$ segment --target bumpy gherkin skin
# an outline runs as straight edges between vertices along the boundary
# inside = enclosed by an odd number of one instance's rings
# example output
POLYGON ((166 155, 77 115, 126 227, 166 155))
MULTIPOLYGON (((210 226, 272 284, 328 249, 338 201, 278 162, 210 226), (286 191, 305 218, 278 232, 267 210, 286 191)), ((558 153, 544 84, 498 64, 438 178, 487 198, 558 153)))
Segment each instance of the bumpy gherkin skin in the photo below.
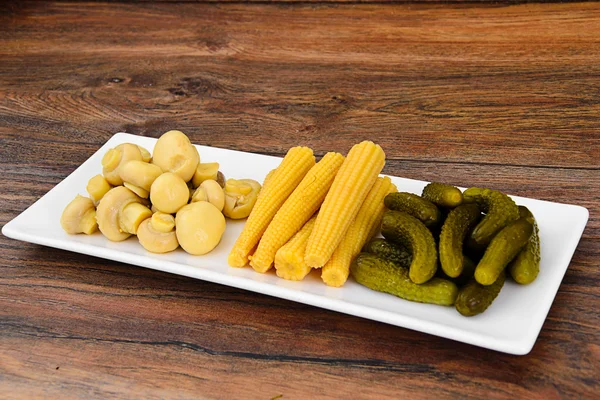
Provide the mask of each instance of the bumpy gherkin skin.
POLYGON ((464 204, 457 207, 450 212, 442 228, 439 243, 439 255, 442 269, 449 277, 456 278, 461 274, 463 267, 464 260, 463 249, 463 243, 466 236, 478 222, 481 214, 479 208, 476 204, 464 204))
POLYGON ((357 282, 371 289, 382 292, 388 293, 407 300, 418 302, 450 306, 454 304, 458 293, 458 289, 456 285, 450 281, 439 278, 434 278, 423 284, 416 284, 409 277, 409 273, 407 269, 401 267, 390 261, 368 253, 361 253, 356 258, 351 265, 350 270, 352 275, 357 282))
POLYGON ((508 267, 511 275, 514 281, 520 284, 528 284, 534 281, 539 273, 541 257, 540 252, 539 230, 533 214, 525 206, 519 206, 520 217, 528 219, 533 225, 533 232, 527 244, 511 262, 508 267))
POLYGON ((528 242, 533 232, 533 225, 525 218, 521 218, 503 229, 496 235, 487 248, 483 257, 479 262, 475 271, 475 278, 477 282, 483 285, 492 285, 507 265, 525 246, 528 242))
POLYGON ((474 229, 471 234, 470 238, 472 246, 478 248, 483 248, 488 245, 497 233, 511 222, 519 219, 519 211, 517 206, 510 197, 496 190, 477 188, 473 187, 466 190, 463 194, 465 203, 470 203, 475 202, 486 215, 474 229))
POLYGON ((459 189, 451 185, 436 182, 432 182, 425 186, 422 193, 422 197, 439 206, 453 208, 459 206, 463 201, 463 194, 459 189))
POLYGON ((409 250, 402 246, 380 238, 374 238, 365 245, 363 249, 364 252, 371 253, 405 268, 409 268, 412 261, 412 256, 409 250))
POLYGON ((505 273, 501 271, 501 273, 495 282, 488 286, 480 285, 474 278, 462 288, 460 290, 457 298, 455 304, 457 311, 464 316, 473 316, 484 312, 493 302, 500 292, 505 282, 505 273))
POLYGON ((395 192, 387 195, 384 200, 384 203, 387 208, 391 210, 401 211, 409 214, 423 222, 428 227, 434 227, 440 222, 441 216, 440 210, 435 205, 429 201, 424 199, 420 196, 406 192, 395 192))
POLYGON ((384 213, 381 231, 383 236, 387 239, 398 244, 405 246, 412 254, 412 260, 409 273, 410 278, 414 283, 421 284, 426 282, 433 277, 437 268, 437 253, 436 244, 430 231, 426 228, 424 224, 416 218, 406 213, 397 211, 389 210, 384 213))

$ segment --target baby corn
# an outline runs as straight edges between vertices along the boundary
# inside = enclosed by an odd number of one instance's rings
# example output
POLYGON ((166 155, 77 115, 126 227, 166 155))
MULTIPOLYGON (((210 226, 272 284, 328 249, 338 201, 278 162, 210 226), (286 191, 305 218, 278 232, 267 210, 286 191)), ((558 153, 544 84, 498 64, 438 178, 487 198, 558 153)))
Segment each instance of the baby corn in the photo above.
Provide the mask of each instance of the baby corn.
POLYGON ((343 156, 339 153, 329 152, 317 164, 313 166, 276 214, 260 240, 257 250, 250 258, 250 265, 258 272, 264 273, 271 268, 277 251, 295 234, 296 234, 318 209, 322 203, 333 181, 344 160, 343 156))
POLYGON ((313 269, 304 262, 304 255, 308 239, 313 229, 317 217, 312 217, 297 234, 282 247, 277 252, 275 256, 275 267, 277 275, 284 279, 297 281, 302 279, 313 269))
POLYGON ((375 235, 380 226, 385 208, 383 200, 388 193, 396 191, 396 187, 391 181, 389 177, 379 177, 369 192, 358 213, 338 247, 337 247, 329 261, 323 266, 321 278, 328 286, 340 287, 345 283, 348 277, 351 263, 354 257, 359 253, 361 249, 370 238, 375 235))
POLYGON ((382 169, 385 163, 385 155, 380 146, 368 141, 364 141, 352 147, 340 169, 323 203, 313 230, 308 242, 305 257, 306 264, 314 268, 320 268, 325 265, 341 241, 382 169))
POLYGON ((288 197, 298 185, 307 173, 315 164, 315 160, 312 150, 306 147, 295 147, 290 149, 281 163, 261 190, 256 203, 250 214, 242 232, 236 241, 228 257, 229 265, 235 267, 244 267, 248 262, 250 254, 257 244, 273 218, 288 197))

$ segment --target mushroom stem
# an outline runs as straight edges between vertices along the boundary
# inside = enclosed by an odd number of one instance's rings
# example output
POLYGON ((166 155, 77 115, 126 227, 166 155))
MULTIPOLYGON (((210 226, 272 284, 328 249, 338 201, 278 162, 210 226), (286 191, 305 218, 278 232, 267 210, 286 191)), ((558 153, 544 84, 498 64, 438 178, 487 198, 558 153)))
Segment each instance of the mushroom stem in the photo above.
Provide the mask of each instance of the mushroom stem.
POLYGON ((102 198, 112 187, 105 178, 105 177, 99 174, 90 179, 87 184, 86 189, 94 203, 97 205, 102 198))
POLYGON ((170 214, 165 213, 161 212, 155 212, 152 216, 150 224, 155 231, 163 233, 167 233, 172 231, 175 226, 175 218, 170 214))
POLYGON ((119 164, 121 160, 122 154, 121 152, 115 149, 109 149, 105 155, 103 157, 101 162, 103 167, 107 169, 112 170, 116 169, 119 164))
POLYGON ((122 231, 127 233, 136 234, 139 226, 143 220, 151 217, 152 213, 150 209, 143 205, 139 203, 130 203, 124 207, 119 216, 119 224, 122 231))
POLYGON ((126 187, 136 194, 140 197, 146 199, 149 197, 149 192, 142 188, 138 186, 131 184, 127 182, 124 182, 124 186, 126 187))
POLYGON ((82 233, 89 235, 97 231, 98 227, 96 217, 96 209, 89 209, 81 218, 80 225, 80 229, 82 233))

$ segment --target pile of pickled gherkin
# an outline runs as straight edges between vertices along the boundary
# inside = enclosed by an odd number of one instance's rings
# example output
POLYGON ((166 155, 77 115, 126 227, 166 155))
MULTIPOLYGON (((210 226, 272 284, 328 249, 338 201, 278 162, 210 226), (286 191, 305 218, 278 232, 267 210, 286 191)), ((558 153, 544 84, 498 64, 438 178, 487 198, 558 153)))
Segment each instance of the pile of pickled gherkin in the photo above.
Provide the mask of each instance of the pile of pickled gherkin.
POLYGON ((383 217, 381 231, 384 238, 376 238, 368 242, 352 263, 351 274, 357 282, 374 290, 391 294, 410 301, 450 306, 454 305, 460 314, 467 316, 477 315, 485 311, 499 294, 505 282, 505 276, 510 275, 514 281, 520 284, 529 284, 538 276, 540 261, 540 245, 538 228, 533 214, 524 206, 517 206, 511 198, 500 191, 475 187, 462 191, 456 187, 440 183, 430 183, 425 187, 421 196, 405 192, 390 193, 384 200, 387 210, 383 217))

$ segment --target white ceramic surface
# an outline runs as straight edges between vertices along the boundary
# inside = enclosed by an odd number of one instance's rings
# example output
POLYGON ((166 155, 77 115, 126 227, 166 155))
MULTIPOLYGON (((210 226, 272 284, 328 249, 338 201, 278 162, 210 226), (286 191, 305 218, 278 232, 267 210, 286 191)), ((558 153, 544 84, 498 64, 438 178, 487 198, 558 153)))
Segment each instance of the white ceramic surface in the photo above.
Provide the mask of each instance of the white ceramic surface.
MULTIPOLYGON (((89 178, 101 172, 101 157, 108 149, 124 142, 139 144, 151 151, 157 140, 123 133, 118 133, 68 177, 30 207, 3 227, 2 233, 11 238, 127 263, 244 289, 411 329, 503 352, 520 355, 527 354, 533 347, 586 224, 589 213, 582 207, 513 196, 517 203, 529 207, 538 220, 542 247, 541 273, 530 286, 521 286, 508 281, 497 299, 485 313, 469 318, 461 316, 454 308, 415 303, 371 290, 356 283, 351 279, 341 288, 330 288, 322 283, 316 270, 303 281, 293 282, 280 279, 272 272, 262 275, 249 268, 238 269, 227 266, 227 255, 245 223, 229 221, 223 240, 214 251, 204 256, 190 256, 180 249, 170 254, 158 255, 146 252, 133 237, 121 243, 110 242, 99 233, 90 236, 65 234, 58 222, 63 209, 77 193, 86 195, 85 187, 89 178)), ((277 166, 280 158, 202 146, 197 146, 203 162, 218 161, 226 177, 253 178, 262 182, 268 171, 277 166)), ((399 190, 420 193, 426 182, 392 177, 399 190)))

